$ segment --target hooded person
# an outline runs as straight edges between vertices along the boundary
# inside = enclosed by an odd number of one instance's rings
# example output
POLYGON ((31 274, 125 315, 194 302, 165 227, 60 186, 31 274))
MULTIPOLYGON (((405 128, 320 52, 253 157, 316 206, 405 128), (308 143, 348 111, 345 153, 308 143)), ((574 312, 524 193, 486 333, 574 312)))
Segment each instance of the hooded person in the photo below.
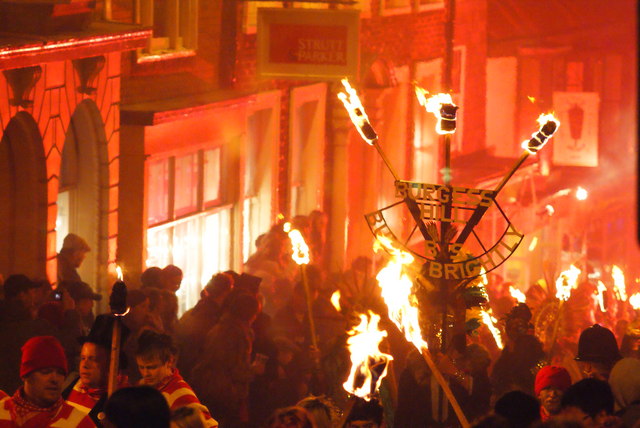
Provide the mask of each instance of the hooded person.
POLYGON ((88 414, 77 409, 66 402, 61 396, 62 386, 68 371, 68 366, 64 351, 59 341, 51 336, 38 336, 30 339, 23 345, 20 369, 20 376, 24 384, 17 390, 13 396, 6 396, 0 400, 0 427, 21 427, 46 428, 50 427, 89 428, 95 426, 88 414))
MULTIPOLYGON (((97 317, 88 335, 78 340, 82 343, 79 366, 79 376, 61 393, 67 402, 80 410, 87 413, 98 427, 102 426, 101 412, 103 412, 107 397, 107 390, 109 375, 111 341, 114 318, 106 313, 97 317)), ((127 379, 125 375, 118 375, 117 389, 127 386, 127 379)), ((126 369, 127 360, 122 352, 120 353, 120 370, 126 369)), ((126 326, 122 326, 121 343, 125 340, 129 332, 126 326)))
POLYGON ((81 278, 77 271, 83 262, 87 254, 91 249, 85 240, 76 234, 70 233, 63 239, 63 245, 57 256, 57 276, 58 282, 67 281, 73 281, 82 282, 81 278))
POLYGON ((624 426, 631 427, 635 426, 640 419, 640 360, 633 358, 623 358, 614 365, 609 377, 609 381, 615 400, 616 415, 622 419, 624 426))
POLYGON ((534 386, 535 397, 540 401, 540 417, 543 422, 560 413, 562 394, 568 389, 571 384, 571 378, 568 372, 565 368, 558 366, 553 366, 549 365, 542 368, 537 373, 534 386))

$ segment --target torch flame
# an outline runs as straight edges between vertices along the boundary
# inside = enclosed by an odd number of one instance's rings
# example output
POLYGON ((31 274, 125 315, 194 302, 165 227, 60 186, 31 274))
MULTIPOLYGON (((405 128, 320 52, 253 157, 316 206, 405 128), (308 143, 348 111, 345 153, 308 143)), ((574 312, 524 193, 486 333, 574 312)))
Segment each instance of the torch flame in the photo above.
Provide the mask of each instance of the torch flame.
POLYGON ((605 307, 604 298, 604 293, 605 293, 607 289, 603 282, 599 280, 598 283, 597 290, 597 294, 596 298, 601 312, 605 312, 607 311, 605 307))
POLYGON ((348 379, 343 385, 344 389, 348 392, 369 401, 373 398, 373 394, 379 389, 382 379, 387 375, 388 362, 393 360, 393 356, 383 353, 379 349, 379 345, 383 338, 387 336, 387 331, 377 329, 381 317, 369 311, 369 315, 360 314, 360 324, 347 333, 351 336, 347 340, 352 365, 348 379))
POLYGON ((537 122, 539 123, 540 127, 538 131, 533 133, 531 139, 523 142, 522 147, 530 154, 536 154, 545 145, 549 138, 551 138, 560 126, 559 120, 551 113, 545 114, 543 113, 538 117, 537 122))
POLYGON ((572 290, 577 288, 577 280, 580 274, 581 274, 581 270, 573 265, 571 265, 569 269, 562 272, 556 281, 556 296, 559 300, 566 301, 569 299, 572 290))
POLYGON ((123 273, 122 268, 118 265, 116 265, 116 269, 117 277, 119 281, 123 281, 123 273))
POLYGON ((611 274, 613 279, 614 285, 614 292, 619 301, 627 301, 627 296, 624 272, 617 266, 613 265, 611 274))
POLYGON ((340 301, 341 295, 340 291, 336 290, 332 295, 330 299, 331 302, 334 308, 339 312, 341 311, 340 301))
POLYGON ((409 253, 394 247, 391 240, 378 234, 374 249, 376 250, 382 247, 391 255, 391 259, 376 277, 383 298, 388 308, 389 317, 404 335, 407 340, 415 345, 418 350, 429 347, 423 339, 418 320, 418 308, 411 302, 415 302, 411 295, 412 282, 408 275, 403 272, 403 266, 412 264, 415 258, 409 253))
POLYGON ((428 112, 434 114, 438 121, 436 128, 436 132, 441 135, 455 133, 455 113, 458 107, 453 102, 451 95, 447 93, 439 93, 427 98, 429 92, 423 88, 415 84, 415 93, 419 103, 428 112), (453 120, 453 126, 447 127, 443 127, 443 121, 442 110, 443 106, 448 106, 451 110, 451 114, 453 117, 444 118, 444 120, 453 120))
POLYGON ((338 97, 343 103, 351 119, 361 136, 368 144, 373 145, 378 138, 377 134, 371 125, 369 119, 359 98, 355 89, 351 87, 351 86, 347 78, 342 79, 342 83, 347 93, 342 92, 338 93, 338 97))
POLYGON ((512 297, 519 303, 525 303, 526 301, 526 297, 524 293, 520 290, 510 285, 509 290, 509 291, 512 297))
POLYGON ((632 295, 631 295, 628 300, 633 309, 636 310, 640 309, 640 293, 636 293, 632 295))
POLYGON ((496 319, 491 313, 491 309, 487 310, 481 310, 480 313, 483 323, 487 326, 493 337, 495 341, 498 348, 503 350, 504 345, 500 331, 496 325, 498 321, 496 319))
POLYGON ((309 248, 304 239, 301 233, 298 229, 292 229, 291 224, 288 222, 283 225, 283 230, 287 233, 292 245, 292 259, 299 265, 308 264, 310 261, 309 248))

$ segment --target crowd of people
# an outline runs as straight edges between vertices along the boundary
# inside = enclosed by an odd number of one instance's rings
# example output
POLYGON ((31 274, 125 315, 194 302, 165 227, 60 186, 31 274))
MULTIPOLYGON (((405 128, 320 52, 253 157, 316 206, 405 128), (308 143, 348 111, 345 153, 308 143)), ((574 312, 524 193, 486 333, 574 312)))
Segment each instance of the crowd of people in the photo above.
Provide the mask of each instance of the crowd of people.
MULTIPOLYGON (((292 219, 309 244, 312 256, 302 281, 301 269, 291 259, 290 242, 280 223, 256 240, 256 252, 246 261, 242 273, 230 271, 216 273, 203 288, 199 302, 179 317, 176 292, 180 289, 183 273, 177 266, 150 267, 141 274, 139 286, 127 287, 127 314, 117 318, 108 313, 94 315, 94 303, 102 298, 76 272, 90 248, 81 237, 69 234, 59 255, 58 281, 55 288, 47 281, 16 274, 3 279, 0 319, 0 427, 129 427, 311 428, 348 427, 389 428, 456 427, 462 424, 421 353, 406 341, 387 316, 371 260, 359 257, 346 272, 328 273, 325 242, 326 218, 321 212, 292 219), (358 321, 358 316, 370 310, 379 314, 388 336, 379 346, 394 357, 374 399, 369 401, 350 396, 344 388, 351 364, 347 344, 348 332, 358 321), (120 340, 113 340, 114 324, 118 324, 120 340)), ((530 307, 492 295, 503 307, 501 317, 503 349, 499 349, 486 326, 478 327, 474 334, 454 334, 445 350, 430 352, 468 421, 476 427, 523 428, 537 426, 640 427, 640 360, 637 355, 639 332, 631 326, 616 337, 612 330, 596 323, 580 329, 574 349, 563 337, 553 338, 563 346, 550 346, 537 337, 530 307)))

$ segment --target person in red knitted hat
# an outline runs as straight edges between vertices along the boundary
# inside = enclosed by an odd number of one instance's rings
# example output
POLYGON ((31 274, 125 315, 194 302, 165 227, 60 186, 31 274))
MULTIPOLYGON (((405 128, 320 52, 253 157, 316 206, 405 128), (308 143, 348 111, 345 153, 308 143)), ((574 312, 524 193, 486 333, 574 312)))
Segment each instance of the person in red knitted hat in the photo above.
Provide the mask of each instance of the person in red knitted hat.
POLYGON ((16 427, 25 428, 44 428, 57 426, 85 428, 96 427, 88 415, 67 404, 61 396, 62 386, 68 371, 68 366, 64 351, 59 341, 52 336, 37 336, 30 339, 23 345, 20 369, 20 376, 23 381, 23 386, 18 389, 13 396, 6 396, 0 400, 0 428, 16 427))
POLYGON ((540 415, 543 422, 555 415, 559 414, 561 407, 561 401, 563 393, 571 386, 571 379, 569 373, 565 368, 558 366, 553 366, 549 365, 540 369, 536 376, 534 390, 535 388, 535 394, 540 403, 540 415))

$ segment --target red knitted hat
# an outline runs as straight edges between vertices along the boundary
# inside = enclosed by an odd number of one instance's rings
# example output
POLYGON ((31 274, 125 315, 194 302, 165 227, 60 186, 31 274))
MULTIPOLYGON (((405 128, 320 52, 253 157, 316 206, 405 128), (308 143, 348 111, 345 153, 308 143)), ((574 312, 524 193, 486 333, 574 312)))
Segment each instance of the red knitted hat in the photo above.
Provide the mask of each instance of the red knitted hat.
POLYGON ((572 384, 571 378, 568 372, 565 368, 558 366, 544 366, 537 374, 535 381, 535 387, 534 387, 536 398, 543 389, 552 387, 563 392, 572 384))
POLYGON ((22 378, 34 371, 52 367, 62 369, 67 375, 68 367, 66 357, 63 349, 58 339, 52 336, 37 336, 28 340, 22 347, 22 356, 20 368, 20 377, 22 378))

